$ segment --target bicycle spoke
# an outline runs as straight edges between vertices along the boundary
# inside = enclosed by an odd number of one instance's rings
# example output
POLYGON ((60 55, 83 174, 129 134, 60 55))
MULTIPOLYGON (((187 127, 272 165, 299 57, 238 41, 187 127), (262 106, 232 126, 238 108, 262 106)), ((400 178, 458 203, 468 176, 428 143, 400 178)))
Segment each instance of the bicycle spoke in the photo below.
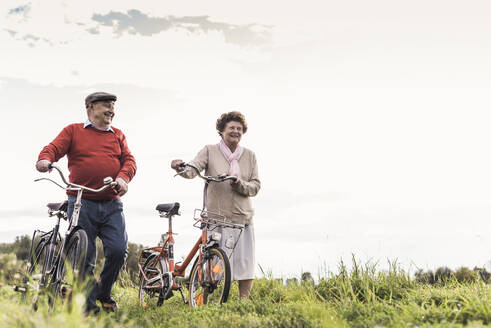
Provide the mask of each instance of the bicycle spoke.
POLYGON ((57 272, 57 283, 55 287, 55 296, 60 295, 62 299, 69 300, 74 288, 78 288, 84 281, 85 277, 85 267, 87 248, 87 236, 84 230, 76 230, 70 237, 63 252, 62 261, 60 261, 57 272))
POLYGON ((218 248, 211 248, 204 256, 205 259, 201 262, 196 262, 192 270, 190 277, 190 291, 189 289, 190 306, 194 307, 212 303, 219 304, 227 301, 230 287, 230 267, 228 259, 223 251, 218 248))
POLYGON ((139 297, 140 305, 144 308, 148 307, 156 302, 156 306, 161 306, 167 295, 163 295, 170 287, 173 281, 169 281, 169 277, 167 274, 167 261, 161 261, 156 255, 148 258, 142 268, 145 275, 144 277, 140 272, 139 297))

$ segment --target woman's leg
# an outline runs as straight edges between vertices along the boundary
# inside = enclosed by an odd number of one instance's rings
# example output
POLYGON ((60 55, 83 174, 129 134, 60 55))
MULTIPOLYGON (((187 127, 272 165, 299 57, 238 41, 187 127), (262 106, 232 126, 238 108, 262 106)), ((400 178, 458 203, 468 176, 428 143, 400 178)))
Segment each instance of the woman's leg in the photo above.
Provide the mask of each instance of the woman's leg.
POLYGON ((253 283, 253 279, 249 279, 247 280, 239 280, 239 297, 242 298, 249 298, 251 289, 252 289, 253 283))

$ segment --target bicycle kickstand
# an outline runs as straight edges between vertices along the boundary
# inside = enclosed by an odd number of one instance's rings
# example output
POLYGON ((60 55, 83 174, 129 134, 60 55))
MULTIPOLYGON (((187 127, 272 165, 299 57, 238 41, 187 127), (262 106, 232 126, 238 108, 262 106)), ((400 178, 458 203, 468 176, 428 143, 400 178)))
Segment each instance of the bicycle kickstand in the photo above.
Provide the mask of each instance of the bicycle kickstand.
POLYGON ((188 304, 188 302, 185 297, 183 291, 182 286, 179 286, 179 290, 184 303, 184 304, 188 304))

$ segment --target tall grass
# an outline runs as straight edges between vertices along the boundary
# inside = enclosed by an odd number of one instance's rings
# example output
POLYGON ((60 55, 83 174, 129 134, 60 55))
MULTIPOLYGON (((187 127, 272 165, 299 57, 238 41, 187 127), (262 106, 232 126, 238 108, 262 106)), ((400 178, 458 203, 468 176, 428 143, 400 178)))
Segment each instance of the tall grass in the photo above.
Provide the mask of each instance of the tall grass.
POLYGON ((196 309, 191 309, 183 303, 178 293, 159 307, 140 308, 137 299, 137 289, 125 276, 116 287, 113 294, 120 306, 119 312, 84 318, 82 311, 85 296, 76 294, 71 309, 60 303, 51 314, 46 305, 34 313, 29 304, 22 303, 19 296, 6 285, 0 288, 0 327, 381 327, 454 327, 467 326, 478 327, 491 324, 491 287, 481 280, 461 282, 451 277, 444 284, 430 285, 419 282, 392 262, 389 270, 380 271, 375 264, 361 265, 354 260, 350 269, 342 262, 337 274, 327 274, 316 282, 306 279, 299 283, 284 284, 282 280, 273 279, 269 273, 256 280, 249 301, 238 300, 237 284, 233 284, 229 301, 222 306, 206 306, 196 309))

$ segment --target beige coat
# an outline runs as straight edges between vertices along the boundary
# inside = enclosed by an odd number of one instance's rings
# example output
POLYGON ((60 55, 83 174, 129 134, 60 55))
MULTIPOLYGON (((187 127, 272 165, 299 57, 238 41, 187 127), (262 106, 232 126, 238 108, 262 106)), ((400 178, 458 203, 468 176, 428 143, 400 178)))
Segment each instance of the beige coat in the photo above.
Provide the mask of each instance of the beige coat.
MULTIPOLYGON (((255 153, 245 147, 243 153, 239 160, 241 175, 237 184, 231 184, 229 180, 220 183, 212 182, 208 185, 206 206, 209 211, 217 212, 224 215, 234 223, 247 224, 251 224, 254 212, 250 198, 256 195, 260 188, 260 182, 258 176, 258 171, 255 153)), ((218 144, 205 146, 191 162, 201 171, 205 169, 205 175, 216 176, 223 173, 228 174, 230 166, 227 160, 221 152, 218 144)), ((187 178, 195 178, 196 172, 192 169, 185 171, 182 175, 187 178)))

